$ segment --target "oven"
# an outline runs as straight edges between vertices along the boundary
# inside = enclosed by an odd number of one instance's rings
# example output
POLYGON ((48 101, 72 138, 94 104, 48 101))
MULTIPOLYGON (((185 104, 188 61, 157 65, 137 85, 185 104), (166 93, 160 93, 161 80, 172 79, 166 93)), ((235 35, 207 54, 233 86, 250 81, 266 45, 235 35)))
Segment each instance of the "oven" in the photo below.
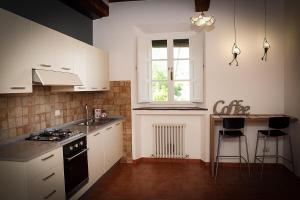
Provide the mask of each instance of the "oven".
POLYGON ((87 153, 88 149, 87 147, 86 136, 85 136, 66 144, 63 146, 64 166, 65 186, 65 190, 67 199, 68 199, 87 183, 89 178, 88 171, 88 166, 87 153))

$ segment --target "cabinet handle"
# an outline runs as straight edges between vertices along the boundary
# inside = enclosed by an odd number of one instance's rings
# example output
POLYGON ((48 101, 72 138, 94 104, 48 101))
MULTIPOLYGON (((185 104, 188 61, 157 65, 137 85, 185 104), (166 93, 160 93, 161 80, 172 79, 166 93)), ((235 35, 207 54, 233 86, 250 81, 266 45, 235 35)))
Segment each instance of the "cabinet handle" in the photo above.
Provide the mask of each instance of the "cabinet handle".
POLYGON ((102 89, 107 89, 107 87, 103 87, 102 89))
POLYGON ((40 64, 41 67, 45 67, 49 68, 53 66, 45 64, 40 64))
POLYGON ((86 87, 78 87, 78 89, 86 89, 86 87))
POLYGON ((92 136, 96 136, 100 134, 100 133, 101 132, 97 133, 94 135, 92 136))
POLYGON ((50 178, 55 175, 54 171, 53 173, 46 177, 41 180, 45 181, 48 180, 50 178))
POLYGON ((92 87, 91 89, 98 89, 96 87, 92 87))
POLYGON ((26 87, 12 87, 9 89, 18 90, 18 89, 22 90, 26 89, 26 87))
POLYGON ((63 67, 60 69, 67 70, 71 70, 71 68, 63 67))
POLYGON ((55 155, 53 154, 50 155, 50 156, 40 159, 43 161, 45 161, 49 159, 55 155))
POLYGON ((117 123, 116 126, 118 126, 122 123, 117 123))
POLYGON ((112 128, 113 127, 110 127, 105 130, 108 130, 112 128))
POLYGON ((53 190, 53 191, 43 198, 44 200, 48 199, 57 192, 55 191, 57 190, 53 190))

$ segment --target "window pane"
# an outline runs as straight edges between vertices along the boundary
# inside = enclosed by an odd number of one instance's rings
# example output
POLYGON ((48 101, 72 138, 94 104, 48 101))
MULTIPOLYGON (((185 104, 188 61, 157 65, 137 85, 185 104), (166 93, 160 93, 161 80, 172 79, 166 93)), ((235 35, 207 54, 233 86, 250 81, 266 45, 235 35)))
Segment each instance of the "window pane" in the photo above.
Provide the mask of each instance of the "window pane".
POLYGON ((188 60, 174 60, 174 80, 190 80, 190 61, 188 60))
POLYGON ((189 57, 189 40, 187 39, 175 39, 174 41, 173 39, 173 44, 174 48, 173 52, 175 60, 176 59, 180 59, 184 58, 188 59, 189 57))
POLYGON ((167 65, 167 61, 152 61, 152 80, 167 80, 168 69, 167 65))
POLYGON ((167 40, 153 40, 152 43, 152 59, 167 59, 167 40))
POLYGON ((174 100, 177 101, 190 101, 190 82, 188 81, 175 81, 174 84, 174 100))
POLYGON ((153 82, 152 85, 152 101, 168 101, 168 85, 167 81, 161 81, 159 82, 153 82))

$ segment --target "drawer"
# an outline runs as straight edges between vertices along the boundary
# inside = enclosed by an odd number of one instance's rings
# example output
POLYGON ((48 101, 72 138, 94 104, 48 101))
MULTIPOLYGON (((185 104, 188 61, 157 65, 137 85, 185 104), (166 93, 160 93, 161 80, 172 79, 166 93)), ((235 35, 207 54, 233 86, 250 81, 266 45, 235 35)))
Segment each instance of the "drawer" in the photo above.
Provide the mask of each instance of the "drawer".
POLYGON ((33 179, 29 181, 28 185, 29 199, 32 200, 41 199, 58 200, 65 199, 64 180, 63 166, 57 166, 42 173, 33 179))
POLYGON ((64 166, 63 165, 63 157, 62 148, 58 148, 39 157, 32 160, 28 162, 27 166, 28 174, 28 178, 31 179, 35 178, 37 176, 41 173, 58 165, 64 166))

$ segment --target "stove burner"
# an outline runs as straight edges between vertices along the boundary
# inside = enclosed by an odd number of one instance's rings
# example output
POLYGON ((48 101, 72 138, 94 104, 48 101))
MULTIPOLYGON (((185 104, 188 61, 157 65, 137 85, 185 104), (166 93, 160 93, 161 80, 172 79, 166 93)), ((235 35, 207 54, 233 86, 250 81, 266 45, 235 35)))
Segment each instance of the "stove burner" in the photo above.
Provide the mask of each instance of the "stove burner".
POLYGON ((41 132, 37 135, 32 135, 25 139, 28 140, 45 141, 61 141, 67 138, 74 136, 78 134, 80 134, 80 132, 76 131, 72 131, 68 129, 47 129, 41 132))

